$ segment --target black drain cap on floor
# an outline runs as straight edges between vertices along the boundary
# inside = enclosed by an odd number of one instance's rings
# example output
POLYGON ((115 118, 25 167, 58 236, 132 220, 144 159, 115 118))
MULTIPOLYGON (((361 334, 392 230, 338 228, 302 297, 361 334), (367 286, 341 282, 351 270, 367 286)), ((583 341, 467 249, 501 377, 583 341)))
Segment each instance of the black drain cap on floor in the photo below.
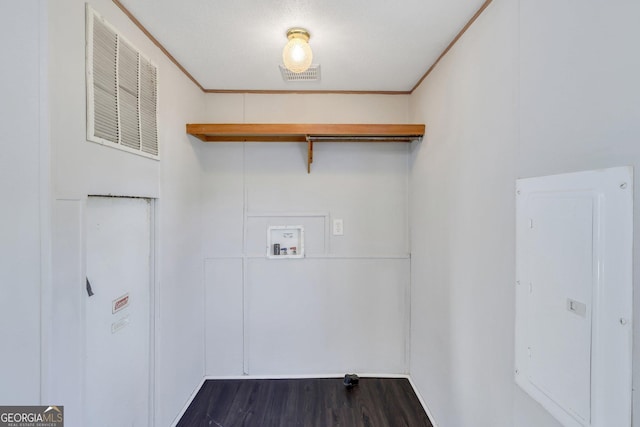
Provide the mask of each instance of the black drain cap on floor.
POLYGON ((346 374, 343 381, 344 385, 347 389, 351 389, 359 383, 359 379, 358 375, 354 374, 346 374))

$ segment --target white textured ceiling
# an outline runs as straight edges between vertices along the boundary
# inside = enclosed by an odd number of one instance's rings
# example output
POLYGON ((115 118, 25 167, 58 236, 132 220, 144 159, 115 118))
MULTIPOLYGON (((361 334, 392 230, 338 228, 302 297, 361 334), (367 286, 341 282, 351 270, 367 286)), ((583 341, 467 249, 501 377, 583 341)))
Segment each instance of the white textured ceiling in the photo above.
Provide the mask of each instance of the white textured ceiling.
POLYGON ((482 5, 484 0, 192 0, 119 0, 122 4, 174 57, 205 89, 221 90, 410 91, 448 45, 482 5), (288 28, 297 26, 307 28, 311 35, 310 43, 314 56, 313 63, 321 65, 321 82, 284 82, 278 67, 288 28))

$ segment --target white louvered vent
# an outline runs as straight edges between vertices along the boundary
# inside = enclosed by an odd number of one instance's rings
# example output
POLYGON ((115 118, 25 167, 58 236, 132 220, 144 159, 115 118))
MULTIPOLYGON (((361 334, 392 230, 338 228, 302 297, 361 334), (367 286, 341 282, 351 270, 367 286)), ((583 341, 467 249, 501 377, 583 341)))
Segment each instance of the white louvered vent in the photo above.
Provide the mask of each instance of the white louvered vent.
POLYGON ((157 67, 124 38, 108 23, 87 4, 87 136, 88 140, 152 158, 158 159, 157 104, 157 67))
POLYGON ((92 33, 93 42, 92 81, 90 88, 93 92, 93 102, 90 108, 93 112, 94 136, 116 143, 119 139, 118 132, 118 117, 116 97, 116 69, 114 60, 117 50, 117 35, 101 21, 96 21, 92 33))
POLYGON ((320 81, 320 65, 311 65, 306 71, 299 73, 294 73, 281 65, 279 66, 283 79, 288 82, 305 82, 320 81))
POLYGON ((157 72, 156 67, 144 58, 140 58, 140 108, 141 138, 142 150, 147 153, 158 156, 157 113, 157 72))

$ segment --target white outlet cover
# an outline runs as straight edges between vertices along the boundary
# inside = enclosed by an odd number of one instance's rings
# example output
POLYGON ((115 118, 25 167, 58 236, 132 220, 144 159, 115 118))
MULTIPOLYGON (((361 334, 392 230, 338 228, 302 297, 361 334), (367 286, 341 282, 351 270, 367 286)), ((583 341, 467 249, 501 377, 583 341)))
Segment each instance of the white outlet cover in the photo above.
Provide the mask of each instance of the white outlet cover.
POLYGON ((345 234, 344 233, 343 224, 343 220, 341 219, 334 219, 333 222, 333 235, 337 235, 336 236, 345 234))

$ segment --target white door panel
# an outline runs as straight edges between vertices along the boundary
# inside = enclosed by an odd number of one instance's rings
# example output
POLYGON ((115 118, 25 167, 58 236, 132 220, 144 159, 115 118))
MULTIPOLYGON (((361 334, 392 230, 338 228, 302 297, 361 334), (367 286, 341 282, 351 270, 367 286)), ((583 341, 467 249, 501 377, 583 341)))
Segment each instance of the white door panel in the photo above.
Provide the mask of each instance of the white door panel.
POLYGON ((591 295, 593 287, 593 203, 591 194, 582 195, 564 195, 560 197, 530 197, 528 208, 532 218, 530 262, 531 293, 529 307, 530 361, 529 378, 531 382, 586 422, 590 421, 591 341, 591 295), (569 310, 568 301, 576 308, 569 310))
POLYGON ((86 341, 85 378, 85 426, 137 426, 144 427, 149 425, 150 339, 150 296, 151 208, 149 200, 133 198, 89 197, 87 203, 87 284, 85 337, 86 341))

